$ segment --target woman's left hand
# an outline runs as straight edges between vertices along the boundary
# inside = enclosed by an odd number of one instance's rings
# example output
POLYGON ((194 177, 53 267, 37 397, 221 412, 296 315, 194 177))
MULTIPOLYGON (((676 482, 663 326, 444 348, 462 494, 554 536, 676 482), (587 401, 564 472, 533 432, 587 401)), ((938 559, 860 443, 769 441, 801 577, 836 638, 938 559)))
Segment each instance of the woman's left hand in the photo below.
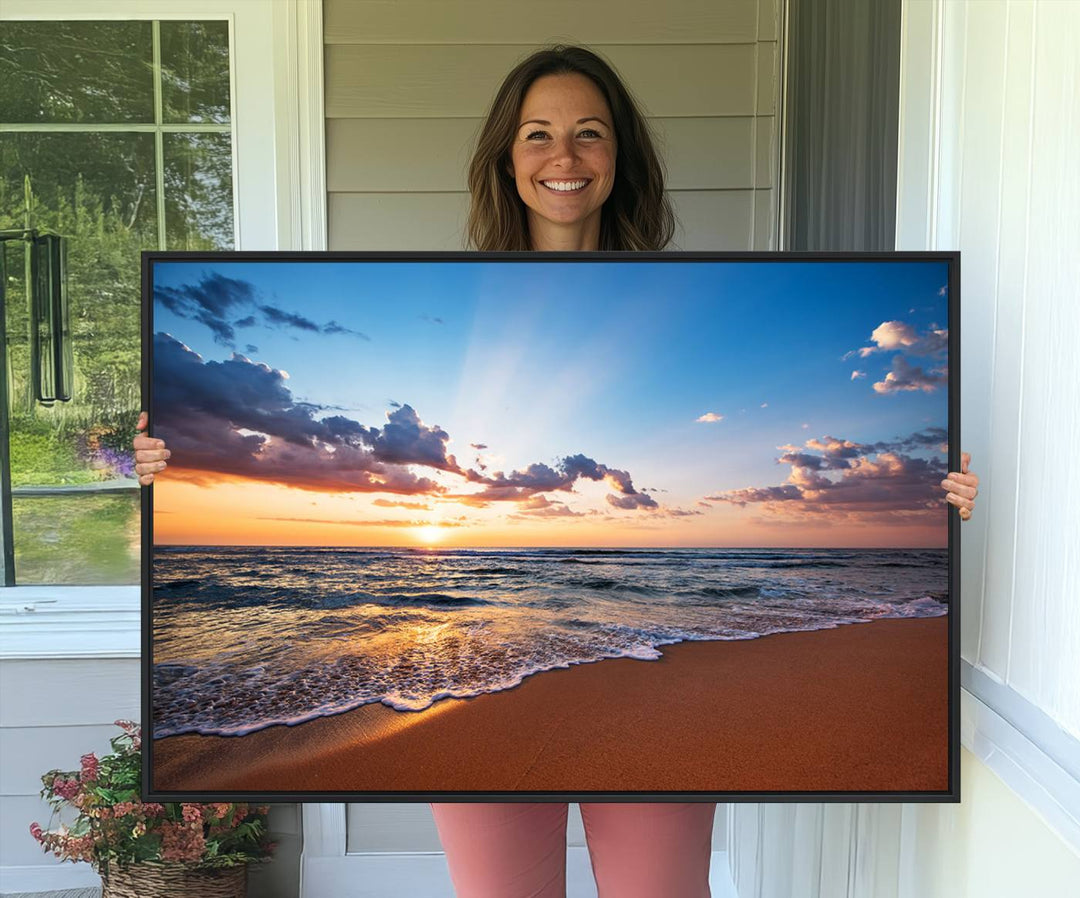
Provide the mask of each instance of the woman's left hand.
POLYGON ((946 501, 957 506, 961 520, 967 521, 971 516, 975 498, 978 493, 979 478, 976 474, 969 473, 970 453, 961 453, 961 472, 949 472, 946 479, 940 483, 947 492, 946 501))

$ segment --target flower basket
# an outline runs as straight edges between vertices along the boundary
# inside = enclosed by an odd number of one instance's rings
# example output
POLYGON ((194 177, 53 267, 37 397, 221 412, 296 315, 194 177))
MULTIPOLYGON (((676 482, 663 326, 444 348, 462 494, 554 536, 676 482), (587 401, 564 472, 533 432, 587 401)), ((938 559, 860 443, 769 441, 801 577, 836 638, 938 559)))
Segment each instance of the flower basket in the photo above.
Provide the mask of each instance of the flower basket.
POLYGON ((124 733, 110 741, 114 752, 98 759, 94 754, 83 755, 79 771, 52 770, 42 776, 42 796, 53 809, 53 824, 59 814, 75 819, 48 831, 35 821, 29 831, 44 849, 64 861, 89 862, 101 876, 105 898, 245 898, 248 864, 269 861, 274 847, 268 835, 268 807, 253 808, 243 802, 171 803, 142 802, 140 794, 142 764, 140 727, 129 721, 116 721, 124 733))
POLYGON ((247 883, 247 865, 208 870, 202 870, 178 863, 168 863, 158 864, 145 862, 132 865, 124 869, 114 867, 102 875, 102 898, 146 898, 151 895, 157 898, 245 898, 247 883))

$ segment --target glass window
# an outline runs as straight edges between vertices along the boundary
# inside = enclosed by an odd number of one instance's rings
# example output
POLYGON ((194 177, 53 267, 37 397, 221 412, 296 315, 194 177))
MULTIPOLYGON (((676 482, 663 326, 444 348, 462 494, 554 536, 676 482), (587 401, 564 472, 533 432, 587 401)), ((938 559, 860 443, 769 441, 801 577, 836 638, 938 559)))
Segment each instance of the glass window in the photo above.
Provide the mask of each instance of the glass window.
POLYGON ((5 22, 0 40, 0 246, 4 256, 3 346, 7 380, 5 435, 9 441, 11 495, 1 498, 10 503, 17 584, 134 584, 139 582, 139 494, 130 446, 141 402, 140 250, 147 249, 231 249, 234 245, 234 218, 229 34, 227 22, 5 22), (69 402, 37 402, 31 380, 31 319, 28 301, 27 232, 59 234, 65 237, 74 392, 69 402))

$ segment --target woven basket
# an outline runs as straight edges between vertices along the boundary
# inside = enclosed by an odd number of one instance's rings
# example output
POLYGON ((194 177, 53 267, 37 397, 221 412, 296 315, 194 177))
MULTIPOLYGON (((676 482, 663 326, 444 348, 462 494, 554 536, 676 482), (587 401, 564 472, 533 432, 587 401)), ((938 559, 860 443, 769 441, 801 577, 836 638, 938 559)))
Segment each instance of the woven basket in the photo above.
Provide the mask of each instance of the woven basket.
POLYGON ((183 864, 169 863, 137 863, 125 869, 114 868, 102 876, 102 898, 245 898, 248 866, 242 865, 211 870, 197 870, 183 864))

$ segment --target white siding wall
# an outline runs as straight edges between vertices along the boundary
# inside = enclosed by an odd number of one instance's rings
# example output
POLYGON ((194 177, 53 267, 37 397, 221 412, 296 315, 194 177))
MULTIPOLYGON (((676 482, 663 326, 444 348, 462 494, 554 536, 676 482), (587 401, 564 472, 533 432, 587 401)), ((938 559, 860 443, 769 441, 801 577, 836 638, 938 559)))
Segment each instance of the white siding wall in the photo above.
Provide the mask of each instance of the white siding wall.
POLYGON ((1080 437, 1080 357, 1073 346, 1080 335, 1080 256, 1075 249, 1080 226, 1080 4, 1066 0, 904 0, 897 238, 898 249, 959 249, 962 254, 962 441, 983 484, 975 515, 962 529, 962 654, 973 694, 963 691, 961 805, 839 805, 828 808, 735 807, 729 828, 739 898, 863 898, 1001 898, 1023 894, 1067 898, 1080 890, 1080 601, 1080 478, 1069 458, 1080 437))
POLYGON ((327 0, 324 7, 329 248, 340 250, 464 249, 464 224, 467 211, 466 169, 477 132, 497 85, 515 63, 541 45, 560 41, 589 44, 612 61, 648 112, 669 171, 668 183, 680 225, 675 240, 680 250, 776 249, 776 199, 777 115, 779 93, 778 0, 676 0, 664 5, 645 0, 556 0, 541 7, 520 0, 449 4, 436 0, 327 0), (573 31, 553 32, 547 22, 573 23, 573 31))

